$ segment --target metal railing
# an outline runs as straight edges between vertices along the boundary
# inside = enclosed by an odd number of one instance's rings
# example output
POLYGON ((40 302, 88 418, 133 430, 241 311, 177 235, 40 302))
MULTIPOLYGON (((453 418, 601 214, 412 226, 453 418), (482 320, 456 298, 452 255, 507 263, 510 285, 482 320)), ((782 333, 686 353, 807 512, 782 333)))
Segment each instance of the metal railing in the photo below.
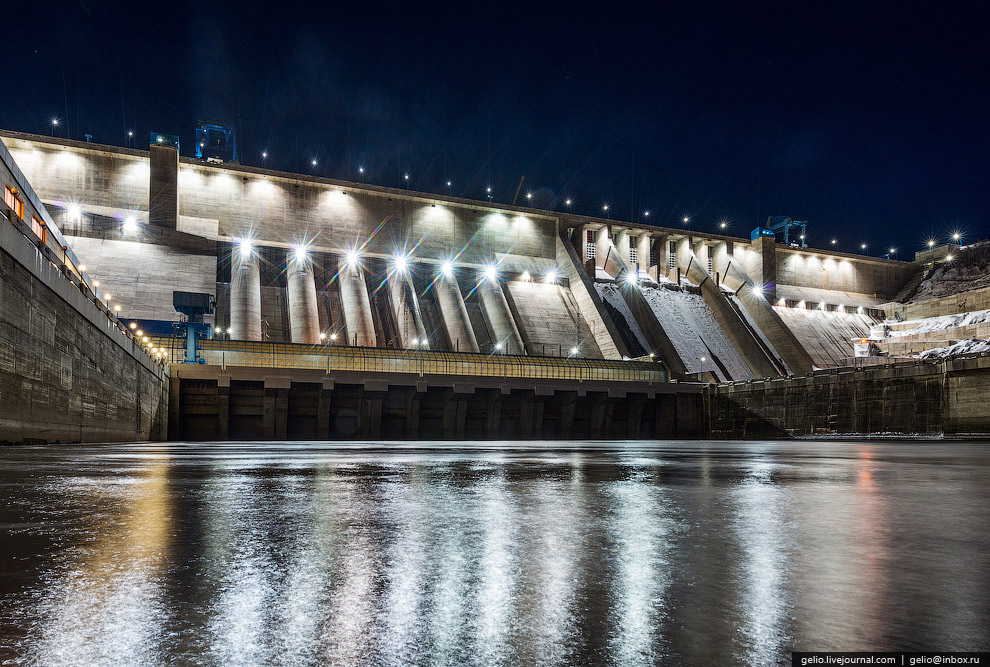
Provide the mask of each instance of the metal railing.
MULTIPOLYGON (((629 361, 483 354, 327 345, 237 341, 213 339, 200 341, 200 353, 206 364, 228 367, 243 367, 322 370, 331 373, 335 371, 423 375, 462 376, 648 383, 664 383, 668 381, 667 371, 660 363, 629 361)), ((183 338, 157 337, 152 340, 155 346, 166 351, 166 358, 172 363, 182 363, 185 354, 183 338)))

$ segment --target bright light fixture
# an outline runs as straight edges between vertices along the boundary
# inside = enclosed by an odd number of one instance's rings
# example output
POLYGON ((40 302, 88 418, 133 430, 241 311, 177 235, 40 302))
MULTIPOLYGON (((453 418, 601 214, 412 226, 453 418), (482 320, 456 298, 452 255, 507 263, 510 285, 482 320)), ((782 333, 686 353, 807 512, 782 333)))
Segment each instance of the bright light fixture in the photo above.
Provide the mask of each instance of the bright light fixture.
POLYGON ((453 277, 454 273, 454 268, 452 263, 449 260, 442 263, 440 269, 441 273, 444 277, 449 279, 453 277))
POLYGON ((294 257, 297 262, 302 263, 306 262, 308 258, 308 246, 299 245, 294 248, 294 257))
POLYGON ((496 266, 490 265, 484 268, 484 275, 486 279, 490 282, 494 282, 497 280, 498 274, 496 266))
POLYGON ((566 199, 565 204, 565 205, 570 206, 572 202, 572 200, 570 199, 566 199))
POLYGON ((689 217, 685 216, 683 219, 684 224, 685 223, 689 222, 689 217))
POLYGON ((125 231, 134 231, 137 227, 137 221, 135 216, 130 215, 125 218, 123 223, 123 227, 125 231))
POLYGON ((112 297, 112 294, 108 293, 106 293, 103 295, 104 299, 105 299, 109 301, 112 297))
POLYGON ((524 282, 530 282, 532 281, 532 277, 528 271, 524 271, 520 276, 520 280, 524 282))
POLYGON ((948 254, 945 259, 950 262, 953 260, 953 256, 952 254, 948 254))
POLYGON ((397 273, 401 275, 407 272, 409 263, 409 259, 407 255, 402 254, 396 255, 393 259, 393 265, 397 273))
POLYGON ((576 355, 579 351, 578 347, 575 346, 570 349, 570 354, 572 355, 576 355))
POLYGON ((222 333, 222 328, 218 326, 219 327, 215 327, 215 333, 220 334, 222 333))
POLYGON ((129 326, 132 330, 136 329, 137 325, 136 322, 131 322, 129 326))
POLYGON ((78 218, 81 214, 81 207, 77 204, 70 204, 67 209, 68 215, 72 218, 78 218))
POLYGON ((411 341, 411 345, 414 347, 418 346, 419 344, 419 342, 417 338, 413 338, 411 341))
POLYGON ((638 284, 638 279, 637 272, 633 271, 628 271, 625 276, 625 282, 629 285, 634 286, 638 284))
POLYGON ((495 349, 498 350, 502 350, 503 348, 503 344, 502 342, 498 342, 497 344, 496 342, 495 349))
POLYGON ((77 267, 79 272, 81 273, 86 271, 86 266, 82 264, 81 264, 77 267))
POLYGON ((345 261, 348 267, 355 270, 358 266, 360 261, 360 253, 356 250, 347 250, 345 253, 345 261))
POLYGON ((252 247, 250 242, 246 240, 242 240, 238 242, 240 256, 245 259, 250 257, 252 251, 252 247))
POLYGON ((326 339, 326 333, 322 332, 319 334, 319 338, 321 341, 326 339))
POLYGON ((954 240, 960 240, 961 236, 962 235, 958 232, 956 232, 952 234, 953 241, 954 240))
POLYGON ((545 280, 546 283, 553 284, 557 282, 558 278, 558 274, 555 269, 551 269, 546 273, 545 280))

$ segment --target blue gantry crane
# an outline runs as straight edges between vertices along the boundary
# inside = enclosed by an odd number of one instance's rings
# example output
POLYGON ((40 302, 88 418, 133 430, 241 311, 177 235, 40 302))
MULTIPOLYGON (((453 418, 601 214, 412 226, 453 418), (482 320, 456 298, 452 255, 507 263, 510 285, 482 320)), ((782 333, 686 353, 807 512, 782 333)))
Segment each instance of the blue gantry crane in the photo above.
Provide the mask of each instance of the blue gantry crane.
POLYGON ((176 311, 186 316, 188 320, 174 324, 178 335, 185 338, 186 342, 185 348, 186 352, 183 363, 205 363, 205 360, 199 357, 197 343, 197 338, 208 338, 211 330, 210 325, 204 322, 204 315, 213 314, 215 306, 215 297, 207 293, 196 293, 180 291, 173 291, 173 305, 176 311))
POLYGON ((807 221, 796 220, 786 216, 769 216, 764 229, 772 231, 776 234, 782 232, 784 244, 789 245, 795 244, 801 247, 806 247, 806 229, 807 221), (795 241, 791 241, 792 230, 800 230, 795 241))

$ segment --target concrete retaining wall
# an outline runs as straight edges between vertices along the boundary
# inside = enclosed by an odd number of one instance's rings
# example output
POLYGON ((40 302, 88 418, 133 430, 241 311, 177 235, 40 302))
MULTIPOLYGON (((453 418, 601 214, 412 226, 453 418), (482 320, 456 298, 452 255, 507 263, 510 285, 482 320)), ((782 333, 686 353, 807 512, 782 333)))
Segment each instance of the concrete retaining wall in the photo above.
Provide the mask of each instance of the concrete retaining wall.
POLYGON ((824 435, 858 435, 887 434, 945 436, 990 433, 990 403, 985 399, 990 393, 990 357, 974 357, 946 361, 920 362, 862 369, 837 369, 804 377, 711 386, 708 395, 709 433, 716 438, 741 438, 824 435))
POLYGON ((73 285, 28 240, 7 221, 0 218, 0 442, 97 442, 165 439, 167 419, 168 379, 156 365, 73 285))

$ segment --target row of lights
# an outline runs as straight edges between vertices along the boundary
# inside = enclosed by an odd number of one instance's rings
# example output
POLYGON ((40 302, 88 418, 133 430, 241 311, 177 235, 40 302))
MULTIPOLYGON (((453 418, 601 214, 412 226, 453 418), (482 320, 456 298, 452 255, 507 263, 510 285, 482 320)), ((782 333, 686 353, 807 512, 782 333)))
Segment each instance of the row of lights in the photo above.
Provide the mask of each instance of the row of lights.
MULTIPOLYGON (((136 220, 133 215, 124 219, 124 231, 133 231, 136 227, 136 220)), ((70 204, 69 210, 71 216, 75 210, 75 216, 79 215, 79 206, 70 204)), ((959 242, 963 236, 958 232, 953 232, 951 236, 953 241, 959 242)), ((492 186, 486 186, 487 199, 492 200, 493 196, 492 186)), ((59 118, 52 118, 51 123, 54 136, 54 130, 59 124, 59 118)), ((719 228, 724 231, 729 223, 724 219, 719 222, 719 228)), ((927 242, 928 247, 933 248, 937 241, 930 238, 927 242)), ((365 171, 364 166, 359 166, 358 171, 363 180, 365 171)), ((261 156, 265 161, 270 156, 266 150, 261 152, 261 156)), ((570 208, 573 202, 572 198, 567 198, 564 205, 570 208)), ((317 158, 311 158, 311 166, 315 168, 318 164, 317 158)), ((408 185, 410 177, 409 173, 404 173, 404 182, 408 185)), ((609 204, 603 204, 603 211, 606 215, 609 210, 609 204)), ((682 218, 683 224, 688 224, 690 220, 689 215, 682 218)), ((888 254, 892 255, 897 253, 896 248, 890 248, 888 254)), ((837 246, 838 240, 834 238, 830 241, 832 246, 837 246)), ((865 242, 859 246, 864 252, 868 246, 865 242)), ((532 200, 533 192, 527 192, 527 200, 532 200)), ((649 218, 650 210, 645 210, 642 216, 649 218)), ((452 186, 452 181, 447 180, 446 185, 448 189, 452 186)), ((133 137, 133 131, 128 131, 128 137, 133 137)), ((952 258, 950 254, 946 259, 951 262, 952 258)), ((806 235, 801 235, 799 239, 804 240, 806 235)))
MULTIPOLYGON (((410 254, 394 254, 391 258, 392 269, 399 275, 404 275, 409 271, 413 258, 410 254)), ((349 269, 355 270, 361 266, 362 254, 357 249, 347 249, 344 254, 345 263, 349 269)), ((481 268, 481 276, 490 282, 498 281, 499 271, 496 264, 488 264, 481 268)), ((443 260, 439 267, 439 272, 444 278, 451 279, 455 276, 455 264, 450 260, 443 260)), ((237 242, 240 256, 245 260, 253 254, 253 244, 248 240, 241 239, 237 242)), ((300 263, 308 261, 310 251, 308 246, 294 246, 293 251, 293 258, 300 263)), ((555 284, 559 278, 559 272, 555 269, 550 269, 543 275, 543 281, 549 284, 555 284)), ((531 281, 532 277, 527 271, 520 276, 523 281, 531 281)))

